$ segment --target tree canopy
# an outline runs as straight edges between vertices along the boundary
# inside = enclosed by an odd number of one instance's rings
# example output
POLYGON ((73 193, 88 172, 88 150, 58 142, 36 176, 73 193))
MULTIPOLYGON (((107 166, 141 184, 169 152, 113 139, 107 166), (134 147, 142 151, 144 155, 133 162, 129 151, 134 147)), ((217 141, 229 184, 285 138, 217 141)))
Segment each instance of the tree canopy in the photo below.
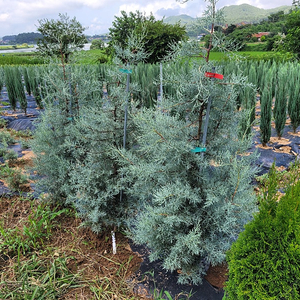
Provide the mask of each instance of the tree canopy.
POLYGON ((285 49, 294 53, 297 55, 298 59, 300 58, 300 42, 299 44, 300 38, 300 9, 296 9, 290 13, 287 17, 286 27, 288 28, 287 34, 285 40, 284 39, 285 49))
POLYGON ((59 14, 59 20, 50 19, 52 20, 45 19, 39 20, 39 26, 37 29, 43 36, 43 38, 39 39, 37 43, 38 47, 37 49, 41 54, 51 56, 55 56, 59 57, 66 62, 68 61, 70 55, 73 51, 84 47, 84 45, 87 41, 85 36, 83 33, 85 29, 76 19, 75 17, 71 19, 65 14, 59 14))
POLYGON ((105 46, 104 42, 100 39, 96 39, 92 40, 92 42, 90 47, 91 51, 93 49, 102 49, 102 51, 105 47, 105 46))
POLYGON ((123 48, 125 48, 129 36, 134 32, 138 35, 144 33, 143 39, 145 51, 151 54, 149 56, 145 61, 149 63, 155 63, 161 60, 169 51, 171 43, 176 43, 187 39, 185 28, 178 23, 174 25, 164 23, 163 20, 155 20, 154 15, 147 16, 139 11, 131 12, 127 15, 126 11, 122 11, 120 17, 116 16, 111 28, 109 29, 111 38, 110 45, 117 44, 123 48))

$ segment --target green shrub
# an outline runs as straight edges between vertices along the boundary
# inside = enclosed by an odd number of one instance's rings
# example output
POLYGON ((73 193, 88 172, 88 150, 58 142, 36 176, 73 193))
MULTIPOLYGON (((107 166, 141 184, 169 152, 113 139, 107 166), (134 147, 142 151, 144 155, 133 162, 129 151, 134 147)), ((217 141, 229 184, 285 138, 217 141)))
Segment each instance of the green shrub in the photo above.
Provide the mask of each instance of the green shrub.
POLYGON ((300 299, 300 206, 300 181, 295 182, 298 178, 297 169, 300 167, 298 162, 294 168, 294 175, 290 177, 289 183, 284 195, 279 200, 278 191, 279 175, 276 173, 274 164, 270 173, 269 178, 266 183, 265 190, 261 199, 259 213, 257 213, 252 221, 245 226, 245 231, 240 234, 237 240, 233 245, 227 256, 229 271, 229 279, 225 288, 225 295, 223 299, 230 299, 234 300, 239 299, 300 299))
POLYGON ((11 162, 15 161, 18 157, 18 155, 15 151, 10 149, 11 150, 7 150, 4 156, 3 156, 5 160, 9 160, 11 162))
POLYGON ((243 47, 243 51, 266 51, 266 44, 262 43, 249 43, 251 44, 246 44, 244 48, 243 47))
POLYGON ((4 119, 0 118, 0 128, 5 128, 7 123, 8 122, 4 119))
POLYGON ((0 131, 0 143, 10 145, 10 144, 14 144, 15 143, 15 139, 6 131, 0 131))
POLYGON ((7 165, 0 166, 0 176, 5 179, 7 183, 9 188, 14 191, 17 191, 21 189, 24 184, 28 183, 28 180, 26 175, 22 174, 22 171, 19 169, 15 169, 11 168, 6 164, 7 165))

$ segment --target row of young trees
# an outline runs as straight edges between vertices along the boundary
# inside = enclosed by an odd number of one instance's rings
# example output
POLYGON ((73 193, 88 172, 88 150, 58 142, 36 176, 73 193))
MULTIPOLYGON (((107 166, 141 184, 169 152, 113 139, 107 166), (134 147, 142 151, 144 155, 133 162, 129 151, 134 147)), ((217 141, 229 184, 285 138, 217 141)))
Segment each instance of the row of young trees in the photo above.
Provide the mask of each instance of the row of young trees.
POLYGON ((244 107, 249 108, 251 112, 249 121, 251 125, 255 119, 255 106, 257 102, 257 97, 259 97, 261 106, 260 121, 261 140, 263 145, 268 144, 271 134, 271 122, 274 118, 276 132, 279 138, 281 138, 287 120, 289 117, 294 133, 300 125, 300 98, 299 91, 300 85, 299 70, 299 64, 296 62, 291 62, 279 63, 275 61, 245 61, 238 64, 230 63, 226 64, 224 69, 225 73, 243 74, 248 77, 248 82, 254 85, 252 88, 247 88, 240 92, 237 102, 237 108, 244 107))
MULTIPOLYGON (((271 133, 271 125, 272 117, 274 118, 276 131, 279 138, 281 137, 284 129, 287 118, 290 118, 292 128, 294 133, 300 124, 300 103, 299 88, 300 90, 299 64, 291 62, 280 63, 268 61, 243 61, 238 64, 230 62, 223 62, 220 68, 225 75, 246 76, 249 84, 246 88, 236 88, 238 95, 236 102, 237 109, 246 108, 249 112, 249 116, 247 116, 243 125, 246 132, 250 133, 252 124, 255 120, 255 107, 257 103, 257 97, 260 97, 261 107, 260 124, 261 136, 261 140, 264 145, 269 141, 271 133), (285 78, 289 78, 288 82, 285 78)), ((5 67, 0 69, 0 86, 6 85, 11 106, 14 110, 19 100, 20 106, 25 112, 27 108, 27 104, 23 84, 29 95, 33 94, 39 107, 42 107, 41 99, 45 97, 44 95, 48 87, 46 81, 42 78, 46 72, 50 72, 49 67, 41 66, 32 66, 28 67, 5 67)), ((158 97, 158 93, 161 83, 163 87, 163 94, 168 96, 176 94, 177 89, 173 87, 173 83, 165 79, 161 82, 159 77, 160 71, 159 65, 138 63, 135 68, 135 72, 131 74, 131 83, 139 86, 138 90, 132 92, 131 98, 135 101, 140 101, 140 106, 147 107, 155 107, 158 97)), ((110 65, 101 64, 96 66, 73 66, 73 68, 89 69, 91 74, 99 81, 99 86, 104 84, 109 91, 112 84, 107 80, 114 67, 110 65)), ((175 63, 164 63, 162 71, 168 73, 189 72, 189 64, 175 63)))
POLYGON ((16 110, 18 101, 20 106, 20 107, 26 114, 27 110, 27 100, 25 90, 29 95, 33 95, 39 108, 42 108, 42 90, 43 92, 41 81, 43 71, 44 73, 44 68, 31 66, 29 67, 16 67, 7 66, 0 68, 0 92, 5 84, 8 95, 10 105, 13 110, 16 110))

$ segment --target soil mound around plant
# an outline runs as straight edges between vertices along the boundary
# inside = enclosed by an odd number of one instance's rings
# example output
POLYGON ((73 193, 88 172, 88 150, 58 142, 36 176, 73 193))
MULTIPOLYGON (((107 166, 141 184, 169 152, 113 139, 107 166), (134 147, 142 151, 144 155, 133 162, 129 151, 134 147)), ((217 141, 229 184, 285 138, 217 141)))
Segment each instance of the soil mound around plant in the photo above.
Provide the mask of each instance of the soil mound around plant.
POLYGON ((159 294, 160 293, 166 291, 172 296, 172 299, 208 300, 221 300, 224 294, 222 288, 227 277, 224 274, 224 268, 222 269, 223 273, 217 271, 220 270, 221 266, 215 267, 209 267, 206 278, 203 279, 202 285, 194 285, 190 284, 182 285, 177 283, 177 272, 171 272, 164 270, 160 261, 150 262, 148 257, 150 253, 146 247, 133 244, 135 243, 130 242, 130 246, 133 252, 138 254, 142 259, 140 267, 136 274, 135 282, 139 283, 135 285, 135 293, 144 297, 149 297, 155 293, 159 294))

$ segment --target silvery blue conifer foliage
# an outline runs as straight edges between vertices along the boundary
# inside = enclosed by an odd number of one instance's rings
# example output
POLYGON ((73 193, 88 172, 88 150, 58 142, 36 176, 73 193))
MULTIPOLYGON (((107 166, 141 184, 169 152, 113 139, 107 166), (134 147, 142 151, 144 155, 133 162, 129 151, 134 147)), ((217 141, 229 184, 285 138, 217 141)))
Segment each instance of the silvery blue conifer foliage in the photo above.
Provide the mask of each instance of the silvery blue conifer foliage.
MULTIPOLYGON (((249 138, 239 139, 239 129, 240 115, 235 111, 236 92, 233 84, 223 85, 206 77, 204 72, 212 70, 212 64, 195 62, 188 72, 186 67, 176 74, 166 73, 166 81, 173 84, 177 94, 164 99, 162 110, 145 109, 132 116, 134 129, 135 147, 126 151, 119 149, 115 155, 123 166, 122 172, 125 176, 124 181, 128 187, 127 194, 143 203, 136 216, 130 224, 131 236, 135 242, 147 245, 151 251, 150 260, 162 259, 163 267, 171 271, 180 270, 179 283, 191 281, 196 284, 200 284, 207 262, 214 265, 224 261, 226 252, 252 214, 255 209, 255 196, 250 183, 256 170, 253 165, 254 157, 244 155, 251 142, 249 138), (212 103, 209 119, 208 134, 206 145, 202 145, 203 128, 206 115, 207 103, 211 97, 212 103), (195 153, 191 150, 205 146, 207 150, 203 153, 195 153)), ((227 77, 224 81, 239 84, 237 78, 227 77)))
POLYGON ((54 68, 48 71, 44 87, 46 108, 37 130, 33 148, 37 155, 38 169, 43 177, 43 186, 63 203, 72 203, 93 231, 100 231, 106 226, 115 227, 127 224, 132 238, 138 243, 145 244, 151 249, 151 260, 161 259, 166 270, 180 271, 179 282, 200 283, 207 264, 218 264, 224 260, 226 252, 255 210, 255 196, 250 183, 255 172, 254 155, 245 155, 251 141, 249 136, 240 134, 241 115, 236 111, 237 88, 245 85, 245 79, 229 74, 222 82, 205 76, 206 72, 221 72, 212 63, 198 60, 188 60, 188 56, 200 55, 197 43, 182 44, 170 54, 171 60, 176 61, 175 68, 172 61, 164 63, 164 86, 170 93, 165 93, 159 109, 142 108, 131 98, 132 84, 130 91, 125 90, 127 74, 134 71, 134 65, 145 57, 139 39, 134 36, 126 49, 115 48, 119 58, 115 70, 110 70, 105 78, 108 89, 108 98, 102 96, 103 83, 90 75, 92 69, 74 68, 68 64, 64 69, 54 68), (126 139, 124 144, 124 125, 126 108, 128 115, 126 139), (207 137, 203 143, 205 121, 209 114, 207 137), (206 152, 195 152, 199 147, 206 152), (212 107, 208 114, 208 102, 212 107))
MULTIPOLYGON (((129 113, 136 106, 131 104, 129 91, 126 87, 131 72, 135 64, 147 56, 141 49, 139 37, 134 37, 129 44, 131 50, 116 48, 118 55, 115 60, 115 66, 106 70, 105 78, 99 78, 97 66, 82 67, 70 64, 62 66, 52 65, 46 74, 44 88, 46 92, 45 104, 46 108, 38 125, 33 144, 33 149, 37 156, 37 169, 42 178, 38 183, 45 192, 49 192, 53 200, 74 206, 87 225, 97 232, 109 226, 114 228, 125 224, 125 220, 136 205, 130 197, 130 204, 126 195, 123 191, 122 180, 123 174, 119 171, 120 167, 111 154, 114 148, 130 146, 130 134, 125 133, 125 112, 129 113), (108 93, 103 94, 104 86, 108 93)), ((126 117, 127 123, 126 131, 132 131, 130 117, 126 117)), ((131 83, 131 91, 135 90, 135 85, 131 83)))
POLYGON ((143 244, 150 248, 150 260, 161 260, 165 269, 179 274, 178 283, 191 283, 200 284, 208 264, 216 265, 224 261, 226 252, 255 210, 255 196, 251 183, 256 170, 254 165, 255 155, 245 155, 251 142, 251 137, 240 133, 240 124, 243 114, 236 111, 237 88, 245 84, 245 79, 229 74, 222 82, 206 77, 206 72, 219 72, 212 63, 198 60, 188 60, 187 56, 196 56, 200 51, 197 44, 183 44, 170 56, 178 62, 182 58, 182 68, 173 73, 172 63, 164 65, 164 76, 166 84, 171 85, 172 93, 165 97, 159 109, 144 109, 131 117, 135 128, 133 149, 119 149, 114 153, 122 167, 124 186, 128 186, 126 193, 142 203, 133 219, 129 223, 130 235, 136 243, 143 244), (207 139, 202 139, 205 134, 205 120, 209 113, 207 139), (210 113, 208 107, 208 102, 211 102, 210 113), (204 152, 197 153, 197 149, 204 152))

